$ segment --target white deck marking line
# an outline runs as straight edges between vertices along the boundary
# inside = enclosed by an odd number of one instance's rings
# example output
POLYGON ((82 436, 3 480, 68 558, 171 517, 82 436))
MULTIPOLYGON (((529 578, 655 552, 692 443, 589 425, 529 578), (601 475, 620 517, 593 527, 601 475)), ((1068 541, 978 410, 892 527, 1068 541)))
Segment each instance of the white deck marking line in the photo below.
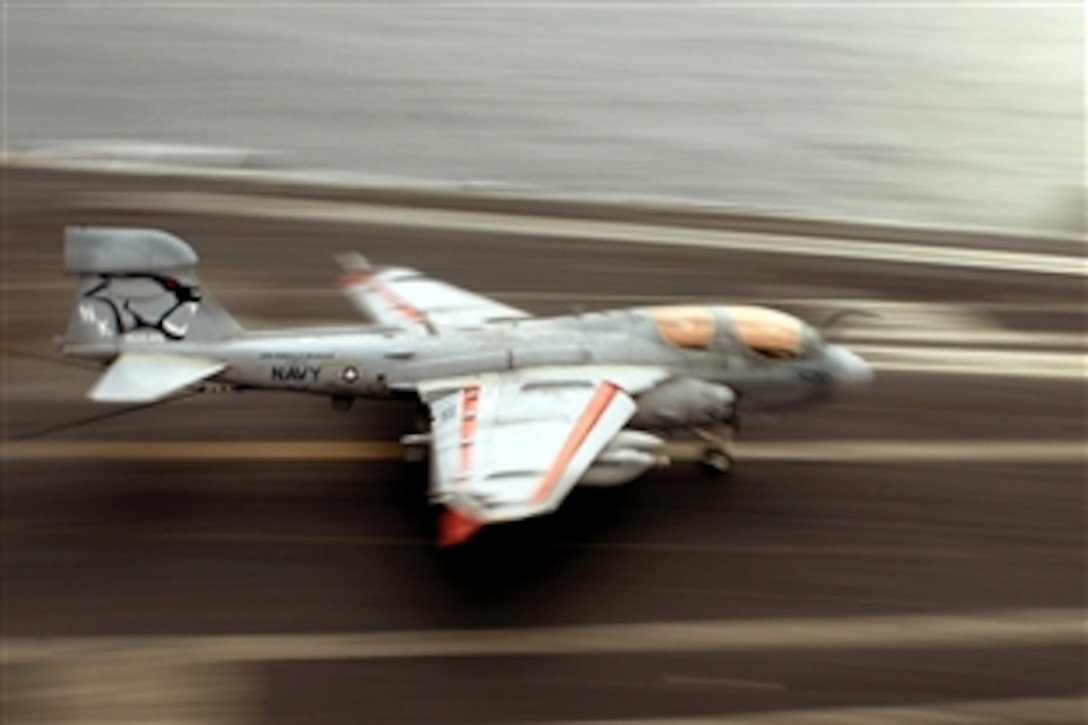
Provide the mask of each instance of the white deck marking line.
POLYGON ((938 374, 942 373, 979 376, 1024 377, 1042 379, 1085 379, 1088 374, 1088 355, 1082 352, 1062 352, 1031 350, 943 348, 851 343, 846 346, 867 360, 875 370, 938 374))
MULTIPOLYGON (((459 181, 431 180, 391 175, 358 173, 317 169, 297 169, 277 168, 270 170, 205 166, 179 165, 158 161, 112 158, 108 160, 47 156, 19 150, 0 151, 0 166, 22 169, 113 175, 132 178, 153 177, 203 182, 216 181, 239 181, 261 189, 301 186, 310 192, 333 191, 402 191, 435 193, 467 199, 492 199, 500 203, 545 201, 558 204, 593 202, 607 205, 628 204, 640 209, 705 212, 732 218, 738 215, 759 217, 771 221, 859 224, 902 230, 912 228, 931 233, 934 228, 902 221, 890 222, 877 218, 829 216, 739 208, 701 199, 685 200, 670 196, 559 191, 489 180, 459 181)), ((1051 229, 1044 232, 1028 229, 1019 231, 1020 237, 1035 233, 1050 242, 1084 246, 1088 241, 1082 231, 1064 232, 1051 229)), ((951 232, 979 234, 1000 233, 996 228, 954 225, 940 227, 951 232)), ((943 7, 939 2, 917 3, 917 7, 934 8, 943 7)), ((1020 3, 1024 7, 1037 8, 1038 4, 1020 3)), ((1065 0, 1066 6, 1075 7, 1074 0, 1065 0)), ((978 7, 992 7, 990 3, 978 2, 978 7)), ((807 8, 812 8, 811 3, 796 3, 807 8)), ((841 2, 841 7, 853 7, 841 2)))
POLYGON ((130 725, 155 723, 181 725, 224 725, 256 722, 262 685, 259 672, 249 664, 169 665, 131 653, 99 653, 92 657, 10 668, 6 673, 4 715, 13 723, 98 724, 130 725))
POLYGON ((1070 725, 1083 722, 1088 708, 1088 697, 1075 695, 1066 697, 1032 697, 1009 699, 972 700, 949 702, 867 707, 830 707, 796 710, 749 713, 732 713, 715 716, 671 717, 664 719, 595 720, 585 721, 579 725, 1024 725, 1070 725))
POLYGON ((641 244, 802 255, 833 258, 891 262, 932 266, 1043 274, 1083 278, 1088 275, 1088 267, 1083 257, 898 243, 772 235, 608 221, 561 219, 529 215, 409 208, 384 205, 266 197, 249 195, 172 192, 93 192, 79 195, 79 203, 85 207, 116 210, 211 214, 223 216, 391 226, 407 228, 511 234, 607 243, 641 244))
MULTIPOLYGON (((1008 329, 993 321, 981 320, 974 324, 930 324, 917 318, 912 311, 938 307, 930 303, 892 303, 880 300, 862 299, 840 300, 825 298, 783 300, 769 299, 750 300, 746 302, 773 307, 784 304, 796 307, 815 307, 824 312, 838 308, 857 308, 876 312, 882 316, 874 320, 857 319, 834 334, 838 341, 902 342, 920 345, 1038 347, 1085 349, 1088 339, 1084 333, 1008 329)), ((589 302, 604 305, 673 304, 710 305, 724 303, 721 299, 702 295, 631 293, 605 293, 571 290, 563 292, 524 292, 505 290, 481 290, 479 294, 508 303, 522 302, 567 303, 571 310, 540 316, 544 317, 573 311, 576 304, 589 302)), ((938 306, 952 310, 965 310, 982 318, 984 313, 1002 310, 1022 311, 1029 314, 1058 313, 1084 315, 1084 308, 1072 305, 1019 305, 996 303, 965 303, 938 306)), ((340 319, 316 318, 306 322, 294 317, 289 320, 249 316, 251 326, 265 328, 310 324, 317 326, 338 325, 365 325, 357 318, 340 319)), ((283 294, 281 288, 244 283, 226 285, 218 291, 220 302, 228 298, 283 294)), ((0 281, 0 292, 70 292, 73 286, 68 282, 33 282, 4 284, 0 281)), ((340 299, 340 295, 332 288, 290 287, 291 295, 340 299)), ((8 318, 35 317, 37 313, 9 313, 8 318)))
MULTIPOLYGON (((504 301, 565 303, 592 302, 604 304, 615 303, 671 303, 700 305, 748 303, 769 306, 785 305, 803 307, 815 307, 827 311, 843 308, 857 308, 878 313, 882 317, 868 323, 863 317, 853 321, 844 330, 856 329, 861 325, 885 328, 889 319, 901 318, 901 312, 935 307, 935 303, 920 301, 896 301, 872 297, 838 298, 815 295, 811 297, 790 297, 768 296, 763 298, 739 300, 704 294, 628 292, 603 292, 587 289, 566 288, 562 291, 530 291, 510 289, 481 289, 473 289, 477 294, 504 301)), ((1028 302, 1024 303, 992 301, 976 302, 964 301, 939 305, 944 308, 980 313, 1007 312, 1024 312, 1032 314, 1061 313, 1085 315, 1085 304, 1075 302, 1028 302)), ((19 292, 71 292, 74 286, 71 281, 63 278, 55 279, 52 270, 38 276, 44 278, 37 281, 13 282, 0 281, 0 291, 19 292)), ((233 282, 219 281, 216 285, 219 299, 233 296, 276 295, 283 293, 283 287, 255 282, 249 276, 233 282)), ((291 295, 321 296, 339 300, 342 296, 333 286, 291 286, 291 295)), ((213 269, 212 274, 236 270, 213 269)), ((924 325, 918 324, 913 327, 924 329, 924 325)))
POLYGON ((163 664, 201 662, 247 662, 456 657, 639 654, 670 652, 832 651, 868 649, 927 649, 1032 646, 1081 646, 1088 635, 1088 619, 1083 609, 1011 609, 969 614, 924 614, 557 626, 474 630, 430 630, 270 634, 52 637, 8 637, 2 642, 6 663, 53 662, 103 653, 138 652, 163 664))
MULTIPOLYGON (((143 461, 396 461, 404 459, 404 447, 396 441, 281 440, 201 441, 164 440, 94 441, 36 440, 2 444, 0 457, 8 461, 110 460, 143 461)), ((748 461, 849 463, 932 462, 1033 463, 1081 463, 1088 459, 1088 440, 1063 440, 986 439, 953 441, 945 440, 916 441, 852 440, 757 442, 737 442, 735 450, 738 458, 748 461)), ((693 444, 675 442, 667 450, 678 461, 692 456, 693 444)))
MULTIPOLYGON (((875 327, 868 327, 864 329, 846 329, 833 334, 837 341, 852 347, 855 342, 868 342, 879 343, 896 342, 924 346, 947 346, 953 354, 959 349, 984 347, 991 348, 1057 348, 1067 350, 1084 350, 1088 342, 1088 337, 1080 333, 1046 332, 1031 332, 1001 329, 967 331, 963 330, 951 330, 943 331, 919 329, 915 330, 899 328, 880 329, 875 327)), ((1004 354, 1007 350, 985 350, 989 354, 1004 354)), ((934 347, 934 354, 940 351, 934 347)))

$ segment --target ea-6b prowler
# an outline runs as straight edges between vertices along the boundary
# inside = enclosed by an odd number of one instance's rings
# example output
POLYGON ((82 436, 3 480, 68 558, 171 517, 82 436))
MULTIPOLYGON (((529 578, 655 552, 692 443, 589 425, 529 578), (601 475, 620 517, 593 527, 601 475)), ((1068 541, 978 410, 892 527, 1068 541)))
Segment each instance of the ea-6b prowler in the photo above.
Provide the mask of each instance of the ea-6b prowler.
POLYGON ((63 353, 109 365, 88 396, 102 402, 150 403, 209 382, 238 388, 288 390, 328 396, 342 409, 357 397, 402 397, 430 410, 419 430, 404 435, 404 445, 430 451, 430 497, 444 508, 439 518, 439 544, 464 542, 483 525, 523 519, 554 511, 575 485, 606 486, 622 484, 667 461, 665 439, 679 436, 702 441, 704 466, 723 473, 731 466, 730 441, 739 412, 802 405, 863 387, 873 378, 869 365, 842 346, 825 343, 818 331, 794 316, 768 308, 749 306, 671 306, 635 308, 542 318, 402 267, 372 268, 361 255, 342 257, 341 288, 374 325, 246 331, 197 282, 197 254, 181 239, 159 230, 79 227, 66 230, 65 271, 80 276, 75 303, 63 341, 63 353))

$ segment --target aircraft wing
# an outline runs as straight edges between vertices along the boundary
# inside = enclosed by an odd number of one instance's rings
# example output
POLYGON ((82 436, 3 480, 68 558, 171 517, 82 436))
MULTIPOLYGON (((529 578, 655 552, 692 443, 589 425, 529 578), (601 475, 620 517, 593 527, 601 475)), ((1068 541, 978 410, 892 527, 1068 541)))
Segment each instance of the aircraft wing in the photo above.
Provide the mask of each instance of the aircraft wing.
POLYGON ((530 314, 521 310, 428 276, 414 269, 399 267, 372 269, 366 259, 359 254, 341 255, 339 261, 344 271, 338 283, 346 296, 362 313, 380 324, 419 330, 430 333, 448 330, 477 328, 497 320, 527 318, 530 314))
POLYGON ((432 488, 436 499, 447 507, 439 523, 439 545, 460 544, 485 524, 522 519, 554 511, 610 441, 621 431, 637 407, 632 396, 649 388, 668 375, 658 368, 585 366, 529 369, 485 374, 471 378, 433 381, 420 385, 420 394, 431 408, 432 488))

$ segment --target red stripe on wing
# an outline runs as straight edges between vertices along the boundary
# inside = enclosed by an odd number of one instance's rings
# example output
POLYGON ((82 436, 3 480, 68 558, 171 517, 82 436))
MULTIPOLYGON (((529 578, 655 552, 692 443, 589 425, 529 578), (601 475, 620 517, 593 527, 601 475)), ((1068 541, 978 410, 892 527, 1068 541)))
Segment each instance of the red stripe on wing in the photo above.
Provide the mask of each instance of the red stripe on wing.
POLYGON ((416 308, 406 302, 376 276, 367 272, 349 272, 340 276, 337 282, 339 287, 345 288, 363 285, 378 296, 397 313, 410 322, 420 324, 423 320, 423 314, 416 308))
POLYGON ((471 476, 474 449, 480 386, 476 385, 469 385, 462 390, 461 417, 459 432, 459 459, 457 481, 459 486, 466 486, 471 476))
POLYGON ((605 382, 597 390, 572 430, 552 465, 545 474, 532 496, 532 500, 538 503, 546 499, 561 477, 563 472, 567 467, 590 433, 600 420, 619 390, 618 386, 610 382, 605 382))

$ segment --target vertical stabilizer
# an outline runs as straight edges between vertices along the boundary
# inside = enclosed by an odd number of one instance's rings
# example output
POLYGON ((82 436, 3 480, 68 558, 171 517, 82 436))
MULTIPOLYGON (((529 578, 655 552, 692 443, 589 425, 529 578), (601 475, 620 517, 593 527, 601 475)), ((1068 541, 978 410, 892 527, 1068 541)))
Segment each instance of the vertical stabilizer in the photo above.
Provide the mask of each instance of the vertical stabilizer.
POLYGON ((65 235, 65 272, 79 276, 74 306, 63 341, 70 346, 116 346, 125 341, 158 342, 169 343, 184 340, 203 342, 229 339, 241 333, 241 327, 201 286, 195 272, 199 260, 194 250, 181 239, 160 230, 90 227, 69 227, 65 235))

